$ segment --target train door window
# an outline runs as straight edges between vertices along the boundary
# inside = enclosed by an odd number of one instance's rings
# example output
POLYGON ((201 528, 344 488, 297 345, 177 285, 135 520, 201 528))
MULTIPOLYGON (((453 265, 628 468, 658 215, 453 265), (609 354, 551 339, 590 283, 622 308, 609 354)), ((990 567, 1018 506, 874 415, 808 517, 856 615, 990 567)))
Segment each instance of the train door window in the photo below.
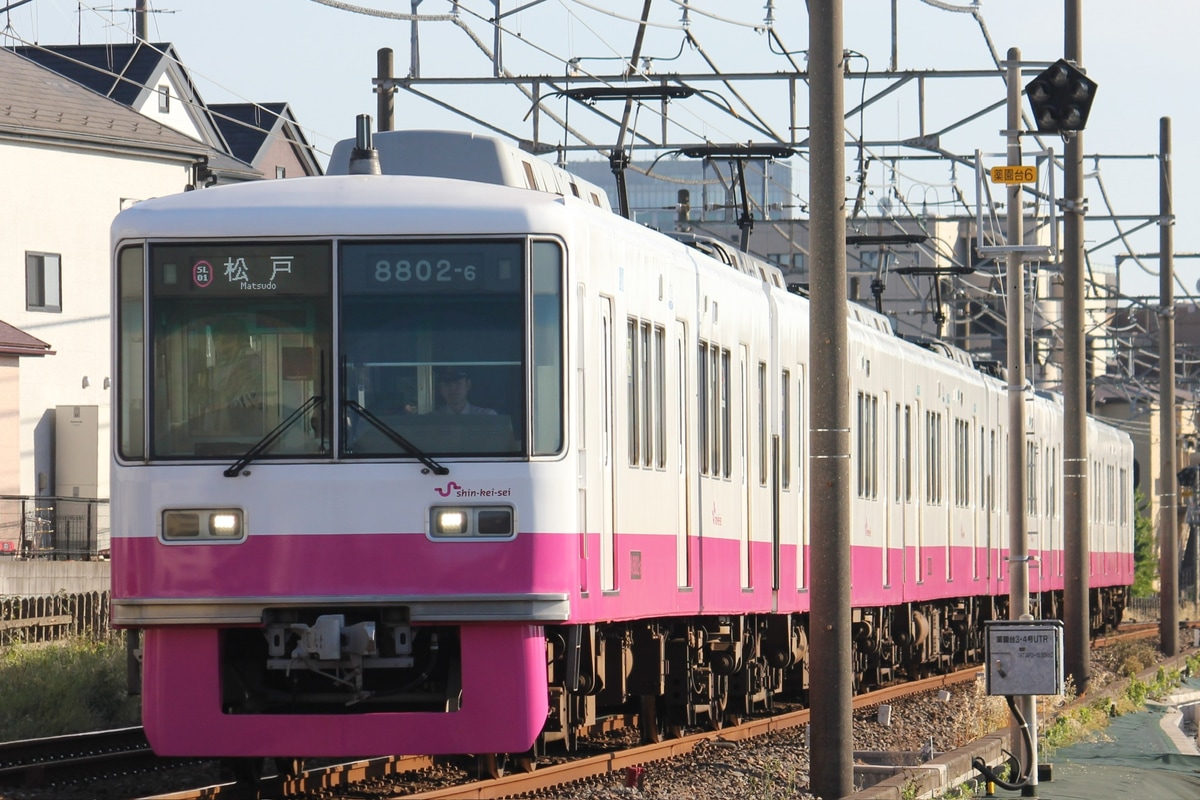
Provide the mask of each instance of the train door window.
POLYGON ((627 322, 626 352, 627 376, 627 421, 628 457, 630 466, 637 466, 640 459, 639 447, 640 405, 638 399, 641 393, 639 363, 639 343, 637 335, 637 321, 631 317, 627 322))
POLYGON ((654 433, 656 458, 655 463, 658 469, 665 469, 667 464, 666 400, 666 341, 665 326, 654 326, 654 433))
POLYGON ((1115 470, 1114 465, 1106 465, 1106 478, 1105 485, 1107 518, 1107 522, 1112 523, 1116 521, 1115 486, 1115 470))
POLYGON ((329 242, 198 242, 151 246, 149 279, 152 361, 150 414, 151 456, 166 458, 237 458, 276 434, 259 458, 328 455, 333 403, 327 401, 332 375, 332 261, 329 242))
POLYGON ((732 434, 732 411, 730 391, 731 383, 731 354, 729 349, 723 348, 721 352, 721 439, 722 477, 729 478, 731 474, 732 434))
POLYGON ((811 541, 808 520, 807 492, 803 491, 806 484, 806 459, 808 451, 807 424, 804 402, 806 391, 805 373, 803 364, 797 364, 795 371, 795 384, 796 410, 794 427, 796 431, 795 484, 798 490, 798 509, 800 536, 798 551, 798 571, 800 588, 808 588, 808 579, 806 551, 811 541))
POLYGON ((699 439, 699 449, 700 473, 706 476, 709 472, 709 413, 708 390, 709 383, 708 372, 708 346, 706 342, 700 340, 698 349, 697 374, 697 428, 699 439))
POLYGON ((1027 514, 1034 517, 1038 512, 1038 500, 1037 477, 1038 455, 1036 443, 1026 442, 1026 472, 1027 514))
POLYGON ((1046 466, 1046 510, 1048 518, 1053 519, 1057 513, 1057 448, 1050 448, 1046 466))
POLYGON ((904 466, 903 435, 902 427, 903 423, 901 404, 897 403, 894 407, 894 422, 893 427, 894 467, 893 471, 894 501, 898 504, 902 499, 902 474, 904 466))
POLYGON ((555 242, 534 242, 527 252, 524 240, 403 240, 344 242, 340 248, 341 371, 345 391, 340 402, 347 432, 342 453, 349 457, 414 458, 413 449, 428 455, 517 455, 528 451, 546 455, 560 450, 563 439, 562 252, 555 242))
POLYGON ((654 425, 655 421, 654 402, 654 384, 652 380, 652 348, 651 325, 647 322, 641 322, 639 330, 640 335, 639 346, 639 363, 641 395, 641 437, 642 465, 649 467, 653 462, 653 451, 655 442, 654 425))
POLYGON ((1118 520, 1123 527, 1128 521, 1129 496, 1128 498, 1128 474, 1125 468, 1119 469, 1118 482, 1119 514, 1118 520))
POLYGON ((913 439, 912 430, 912 406, 905 404, 904 409, 904 462, 903 466, 904 498, 905 502, 911 502, 912 498, 913 439))
POLYGON ((721 351, 719 347, 710 346, 709 353, 710 358, 709 371, 709 404, 712 427, 710 433, 712 475, 717 476, 721 475, 722 437, 722 418, 724 411, 724 404, 722 400, 722 390, 721 351))
POLYGON ((791 400, 791 382, 789 369, 782 371, 781 382, 781 426, 780 433, 782 445, 781 462, 781 486, 785 491, 790 488, 792 469, 791 400))
POLYGON ((767 425, 768 421, 766 406, 767 396, 767 370, 765 362, 759 361, 757 368, 757 412, 759 457, 758 461, 759 477, 759 486, 766 486, 768 478, 768 452, 767 441, 768 429, 767 425))

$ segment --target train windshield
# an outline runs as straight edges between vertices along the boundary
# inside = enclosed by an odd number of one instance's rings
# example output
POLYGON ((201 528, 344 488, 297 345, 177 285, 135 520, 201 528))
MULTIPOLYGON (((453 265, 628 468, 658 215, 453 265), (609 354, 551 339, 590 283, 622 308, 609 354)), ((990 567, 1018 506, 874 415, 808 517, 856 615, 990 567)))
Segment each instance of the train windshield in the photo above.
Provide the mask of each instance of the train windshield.
MULTIPOLYGON (((340 283, 343 455, 350 457, 383 457, 419 453, 423 455, 520 455, 528 452, 527 350, 526 323, 531 272, 526 269, 526 241, 395 241, 343 243, 340 250, 340 283)), ((537 411, 559 418, 560 386, 555 386, 553 401, 537 411)), ((557 310, 561 303, 556 283, 552 306, 557 310)), ((534 453, 545 447, 544 443, 534 443, 534 453)))
MULTIPOLYGON (((151 458, 256 460, 266 458, 397 458, 430 462, 433 457, 554 455, 563 447, 562 251, 559 244, 522 239, 441 241, 385 241, 164 243, 150 246, 149 314, 150 377, 146 384, 151 458)), ((132 410, 122 425, 122 454, 136 459, 141 455, 135 432, 142 402, 131 381, 123 381, 119 402, 132 410)), ((135 306, 123 314, 121 353, 132 378, 142 345, 135 306)), ((127 288, 132 297, 138 294, 136 251, 130 249, 127 288)))
POLYGON ((329 394, 332 386, 332 261, 330 244, 198 242, 151 247, 152 409, 152 457, 238 458, 277 432, 261 457, 317 456, 329 452, 332 433, 329 394))

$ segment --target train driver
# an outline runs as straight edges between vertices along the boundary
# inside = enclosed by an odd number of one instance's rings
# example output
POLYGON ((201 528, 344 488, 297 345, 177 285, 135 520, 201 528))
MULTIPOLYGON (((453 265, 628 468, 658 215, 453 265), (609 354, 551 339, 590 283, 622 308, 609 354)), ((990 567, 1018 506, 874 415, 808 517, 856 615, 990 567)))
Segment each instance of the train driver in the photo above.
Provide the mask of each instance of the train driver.
POLYGON ((471 379, 466 371, 455 368, 442 371, 438 375, 437 384, 442 403, 435 409, 435 413, 448 414, 475 415, 497 415, 496 411, 490 408, 474 405, 469 402, 469 394, 471 387, 471 379))

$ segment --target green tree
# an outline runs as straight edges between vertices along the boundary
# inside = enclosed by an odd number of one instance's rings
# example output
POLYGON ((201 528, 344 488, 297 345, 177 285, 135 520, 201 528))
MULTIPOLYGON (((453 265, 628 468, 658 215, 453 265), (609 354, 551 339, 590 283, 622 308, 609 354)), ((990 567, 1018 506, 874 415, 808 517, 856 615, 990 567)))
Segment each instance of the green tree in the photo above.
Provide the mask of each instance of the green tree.
POLYGON ((1155 542, 1155 534, 1153 524, 1148 514, 1148 502, 1143 492, 1139 488, 1135 493, 1135 577, 1132 589, 1133 597, 1146 597, 1154 594, 1159 571, 1155 542))

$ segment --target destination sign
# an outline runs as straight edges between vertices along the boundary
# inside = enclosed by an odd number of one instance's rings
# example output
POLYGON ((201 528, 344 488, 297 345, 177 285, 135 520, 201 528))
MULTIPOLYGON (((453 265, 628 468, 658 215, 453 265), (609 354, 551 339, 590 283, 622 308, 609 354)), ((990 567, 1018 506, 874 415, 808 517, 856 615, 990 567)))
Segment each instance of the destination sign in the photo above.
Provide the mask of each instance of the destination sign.
POLYGON ((1010 184, 1037 183, 1038 171, 1036 166, 1030 165, 1011 165, 993 167, 990 171, 990 178, 993 183, 1010 184))
POLYGON ((205 241, 193 243, 151 245, 151 260, 155 296, 242 297, 254 294, 265 296, 328 295, 331 290, 331 248, 329 243, 291 242, 254 243, 205 241))
POLYGON ((411 294, 516 293, 522 289, 524 243, 519 242, 389 242, 344 244, 341 250, 341 280, 344 294, 411 294))

